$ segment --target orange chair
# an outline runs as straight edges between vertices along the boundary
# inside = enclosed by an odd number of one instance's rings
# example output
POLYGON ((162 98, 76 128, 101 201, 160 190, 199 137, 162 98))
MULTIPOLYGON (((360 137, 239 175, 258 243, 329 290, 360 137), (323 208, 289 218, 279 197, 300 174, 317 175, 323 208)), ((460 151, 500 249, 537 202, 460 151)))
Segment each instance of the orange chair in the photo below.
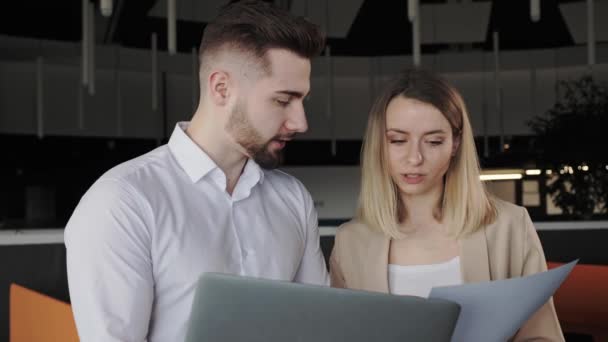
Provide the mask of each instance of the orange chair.
POLYGON ((66 303, 15 284, 11 284, 10 289, 10 342, 27 342, 58 341, 64 342, 79 341, 78 336, 70 304, 66 303))
MULTIPOLYGON (((593 336, 594 341, 608 341, 608 266, 578 264, 574 268, 569 276, 553 296, 556 310, 564 331, 576 333, 583 333, 593 336)), ((548 262, 548 268, 560 267, 561 263, 548 262)))

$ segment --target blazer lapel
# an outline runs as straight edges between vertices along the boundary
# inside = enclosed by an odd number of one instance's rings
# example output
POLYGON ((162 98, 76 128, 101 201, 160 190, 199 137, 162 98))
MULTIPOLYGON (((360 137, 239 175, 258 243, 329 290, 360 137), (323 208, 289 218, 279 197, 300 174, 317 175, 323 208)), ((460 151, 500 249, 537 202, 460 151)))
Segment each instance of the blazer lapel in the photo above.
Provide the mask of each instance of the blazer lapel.
POLYGON ((489 259, 487 242, 484 227, 476 232, 465 238, 460 241, 460 255, 462 279, 464 283, 472 283, 489 281, 491 280, 489 259))

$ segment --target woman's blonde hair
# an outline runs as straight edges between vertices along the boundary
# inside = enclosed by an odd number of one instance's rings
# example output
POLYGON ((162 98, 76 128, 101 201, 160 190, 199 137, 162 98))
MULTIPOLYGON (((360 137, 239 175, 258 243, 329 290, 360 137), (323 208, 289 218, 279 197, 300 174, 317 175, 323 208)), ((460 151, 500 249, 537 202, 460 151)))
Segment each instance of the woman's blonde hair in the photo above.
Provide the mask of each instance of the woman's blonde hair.
POLYGON ((443 196, 437 208, 437 218, 446 224, 448 235, 459 238, 472 233, 495 220, 496 212, 494 204, 480 179, 480 170, 471 126, 463 99, 456 89, 434 73, 418 69, 404 71, 390 83, 373 105, 369 117, 361 155, 362 174, 357 219, 367 224, 371 229, 378 230, 395 239, 404 237, 404 233, 399 229, 399 225, 407 216, 406 203, 403 203, 397 187, 390 176, 387 154, 386 123, 386 114, 389 103, 397 96, 413 99, 432 105, 440 111, 451 125, 454 137, 460 137, 460 143, 445 175, 443 196))

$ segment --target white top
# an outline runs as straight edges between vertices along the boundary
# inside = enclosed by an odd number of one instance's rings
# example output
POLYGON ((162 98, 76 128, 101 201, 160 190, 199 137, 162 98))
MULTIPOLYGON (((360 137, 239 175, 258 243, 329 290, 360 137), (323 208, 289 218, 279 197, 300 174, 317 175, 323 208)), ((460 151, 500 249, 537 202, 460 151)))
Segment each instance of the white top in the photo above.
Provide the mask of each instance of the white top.
POLYGON ((412 295, 427 298, 433 287, 456 285, 462 284, 462 280, 460 266, 460 258, 456 257, 451 260, 443 263, 424 265, 419 265, 405 266, 393 264, 389 264, 388 270, 389 288, 391 294, 402 295, 412 295))
POLYGON ((203 272, 217 272, 324 285, 329 285, 329 279, 320 247, 317 217, 310 194, 298 180, 278 170, 264 170, 249 159, 231 197, 226 191, 226 176, 217 166, 184 132, 187 123, 179 123, 168 143, 144 155, 117 166, 103 175, 84 195, 69 221, 65 231, 69 288, 72 306, 81 341, 184 341, 196 283, 203 272))

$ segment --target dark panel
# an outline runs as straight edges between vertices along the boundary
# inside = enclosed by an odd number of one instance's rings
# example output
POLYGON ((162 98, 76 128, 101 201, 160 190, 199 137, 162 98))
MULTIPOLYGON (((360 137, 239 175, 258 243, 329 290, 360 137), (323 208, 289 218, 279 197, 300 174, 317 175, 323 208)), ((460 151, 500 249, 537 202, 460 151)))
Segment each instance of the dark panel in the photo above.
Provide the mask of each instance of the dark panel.
POLYGON ((0 190, 0 229, 31 227, 42 228, 57 228, 65 225, 75 206, 85 192, 96 179, 108 170, 118 164, 143 154, 157 147, 157 142, 152 140, 69 137, 46 137, 42 139, 33 136, 13 135, 0 135, 0 190), (41 187, 56 195, 54 205, 56 212, 49 220, 36 222, 28 221, 25 214, 28 199, 25 194, 27 187, 41 187))
POLYGON ((284 153, 284 166, 301 166, 322 165, 326 166, 347 165, 358 165, 362 142, 361 140, 342 140, 336 141, 336 154, 332 155, 332 144, 330 140, 296 140, 287 144, 284 153))
POLYGON ((0 34, 19 36, 42 39, 77 41, 81 40, 81 15, 82 1, 78 0, 66 0, 54 2, 37 0, 39 1, 22 1, 4 2, 2 11, 0 9, 0 34))
POLYGON ((332 236, 322 236, 320 239, 320 243, 322 251, 323 252, 327 267, 328 267, 329 270, 329 259, 334 243, 334 237, 332 236))
MULTIPOLYGON (((39 228, 50 227, 55 228, 64 226, 80 198, 96 179, 114 166, 148 152, 168 140, 114 138, 50 136, 40 139, 34 136, 2 134, 0 140, 0 229, 35 227, 39 228), (55 202, 51 206, 56 212, 47 219, 34 222, 26 217, 27 198, 26 193, 28 187, 39 187, 55 198, 55 202)), ((340 140, 336 142, 336 154, 332 155, 330 140, 298 140, 287 144, 283 166, 358 166, 362 140, 340 140)), ((508 139, 512 147, 503 153, 499 152, 498 137, 489 137, 489 146, 490 154, 488 158, 479 158, 483 168, 509 167, 514 168, 526 168, 534 166, 534 157, 529 147, 533 137, 513 136, 508 139)), ((550 221, 571 219, 561 216, 547 216, 540 210, 531 210, 530 213, 535 221, 550 221)), ((478 148, 484 145, 482 139, 478 138, 476 142, 478 148)), ((593 219, 606 219, 608 215, 596 215, 593 219)))
POLYGON ((500 50, 523 49, 547 49, 574 45, 573 39, 561 14, 558 1, 550 0, 540 1, 541 5, 541 19, 537 22, 532 22, 530 15, 530 0, 511 0, 509 1, 492 1, 492 6, 486 39, 483 47, 487 50, 492 50, 493 46, 492 39, 493 31, 499 31, 500 50))
POLYGON ((538 231, 546 256, 548 261, 563 262, 568 262, 580 258, 580 263, 589 264, 608 265, 608 249, 606 249, 606 244, 608 240, 608 229, 602 229, 600 230, 575 230, 553 231, 538 231))

